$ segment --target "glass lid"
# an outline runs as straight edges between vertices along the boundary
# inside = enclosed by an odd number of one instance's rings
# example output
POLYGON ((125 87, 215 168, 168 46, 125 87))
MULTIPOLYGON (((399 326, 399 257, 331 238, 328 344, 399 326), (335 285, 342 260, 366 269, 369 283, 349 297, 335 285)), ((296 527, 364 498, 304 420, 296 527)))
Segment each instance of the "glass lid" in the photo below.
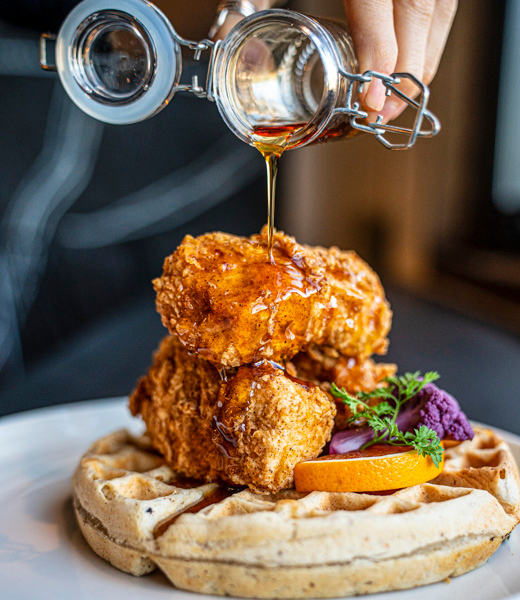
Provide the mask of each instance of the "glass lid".
POLYGON ((149 118, 167 105, 179 83, 182 67, 181 50, 177 35, 170 22, 160 10, 144 0, 84 0, 68 15, 58 34, 56 45, 56 66, 62 84, 73 101, 85 112, 96 119, 112 124, 130 124, 149 118))

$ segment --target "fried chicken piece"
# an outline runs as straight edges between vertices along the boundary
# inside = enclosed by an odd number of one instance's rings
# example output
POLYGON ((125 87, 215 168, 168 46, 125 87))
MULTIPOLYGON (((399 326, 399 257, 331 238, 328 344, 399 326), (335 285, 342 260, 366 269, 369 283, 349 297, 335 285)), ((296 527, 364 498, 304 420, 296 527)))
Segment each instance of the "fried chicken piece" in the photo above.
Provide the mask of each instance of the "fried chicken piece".
POLYGON ((340 388, 344 388, 350 393, 362 391, 369 392, 380 386, 383 379, 395 374, 397 368, 395 364, 377 363, 370 358, 361 361, 358 357, 346 357, 341 355, 332 347, 311 345, 307 352, 296 355, 291 361, 296 376, 308 381, 319 382, 334 382, 340 388))
POLYGON ((226 474, 233 483, 247 485, 257 492, 267 492, 292 487, 294 466, 303 460, 316 458, 331 437, 335 413, 334 403, 318 386, 291 377, 283 370, 272 365, 267 361, 258 366, 239 367, 237 374, 221 386, 215 418, 216 427, 213 433, 213 441, 222 449, 226 459, 226 474))
POLYGON ((172 256, 165 259, 163 276, 154 281, 157 297, 157 307, 164 325, 192 352, 197 352, 217 366, 236 367, 263 359, 278 361, 289 359, 313 343, 330 345, 346 356, 357 356, 361 359, 386 350, 391 313, 378 277, 355 253, 300 245, 294 239, 278 231, 274 237, 274 265, 267 261, 267 236, 265 228, 261 234, 243 238, 221 233, 206 234, 195 238, 187 235, 172 256))
POLYGON ((221 479, 235 485, 247 485, 257 492, 274 492, 293 485, 293 471, 295 464, 305 459, 317 457, 331 436, 335 412, 334 402, 319 387, 292 379, 281 369, 267 363, 255 366, 242 367, 222 381, 217 370, 203 358, 188 353, 174 335, 163 340, 147 375, 141 379, 130 399, 130 408, 133 415, 141 414, 147 426, 154 445, 164 456, 172 468, 185 476, 209 481, 221 479))
MULTIPOLYGON (((368 392, 385 385, 384 379, 395 374, 397 369, 396 364, 376 363, 370 358, 361 361, 356 357, 343 357, 334 348, 326 347, 311 346, 307 353, 301 353, 292 359, 290 371, 295 373, 298 377, 318 383, 325 391, 330 392, 330 384, 334 382, 339 388, 343 388, 351 394, 362 391, 368 392)), ((334 431, 346 429, 346 420, 352 416, 351 412, 340 399, 334 398, 337 408, 334 431)), ((378 400, 374 400, 375 405, 378 400)))
POLYGON ((153 363, 146 375, 141 378, 131 396, 129 404, 131 413, 135 416, 140 413, 145 422, 155 447, 164 457, 173 469, 188 477, 210 481, 219 478, 223 464, 223 459, 219 451, 212 441, 210 429, 221 381, 218 371, 209 363, 195 356, 191 356, 174 336, 167 336, 162 341, 155 355, 153 363))

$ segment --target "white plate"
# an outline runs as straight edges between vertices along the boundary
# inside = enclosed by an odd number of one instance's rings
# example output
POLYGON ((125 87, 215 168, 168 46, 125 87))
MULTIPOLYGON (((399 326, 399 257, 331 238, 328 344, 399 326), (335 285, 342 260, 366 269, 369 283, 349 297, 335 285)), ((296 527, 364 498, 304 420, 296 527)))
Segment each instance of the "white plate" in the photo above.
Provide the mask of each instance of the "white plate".
MULTIPOLYGON (((106 598, 130 600, 153 600, 167 597, 173 600, 194 600, 198 595, 174 589, 159 572, 140 578, 122 573, 95 555, 82 539, 75 522, 72 510, 70 477, 80 457, 92 441, 111 431, 123 427, 139 430, 141 425, 129 415, 123 398, 73 404, 34 411, 0 419, 0 598, 7 600, 29 599, 50 600, 106 598)), ((405 591, 371 595, 369 600, 459 600, 466 597, 472 600, 520 599, 520 528, 517 528, 485 565, 475 571, 446 582, 405 591)), ((520 437, 499 431, 511 446, 520 465, 520 437)))

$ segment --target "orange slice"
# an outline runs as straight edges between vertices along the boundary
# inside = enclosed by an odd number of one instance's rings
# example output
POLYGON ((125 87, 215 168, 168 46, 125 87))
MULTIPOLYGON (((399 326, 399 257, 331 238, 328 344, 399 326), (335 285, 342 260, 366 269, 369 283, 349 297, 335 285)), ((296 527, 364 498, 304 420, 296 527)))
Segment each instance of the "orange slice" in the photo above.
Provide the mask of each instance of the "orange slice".
POLYGON ((439 467, 436 467, 430 457, 421 456, 410 446, 391 446, 382 444, 370 447, 365 450, 325 456, 296 464, 294 469, 295 487, 300 492, 322 491, 333 492, 366 492, 401 489, 430 481, 442 472, 444 465, 444 455, 439 467))

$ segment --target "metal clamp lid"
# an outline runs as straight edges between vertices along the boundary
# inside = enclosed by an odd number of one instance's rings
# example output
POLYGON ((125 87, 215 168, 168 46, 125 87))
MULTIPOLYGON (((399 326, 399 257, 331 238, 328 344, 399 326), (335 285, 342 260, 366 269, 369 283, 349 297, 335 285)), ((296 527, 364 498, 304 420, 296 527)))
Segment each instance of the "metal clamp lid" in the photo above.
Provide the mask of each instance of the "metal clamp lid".
POLYGON ((390 76, 370 70, 360 74, 352 74, 340 69, 341 74, 348 80, 347 98, 346 107, 336 108, 334 112, 350 115, 350 123, 353 128, 374 135, 379 142, 388 149, 408 149, 414 145, 418 137, 432 137, 438 134, 440 130, 440 122, 434 114, 426 108, 429 98, 429 88, 411 73, 394 73, 390 76), (360 102, 352 101, 356 87, 361 93, 365 84, 370 82, 375 78, 381 79, 386 89, 386 96, 393 94, 417 111, 412 127, 402 127, 382 123, 382 116, 378 115, 376 121, 367 123, 359 122, 368 118, 368 113, 360 108, 360 102), (414 100, 396 87, 404 79, 409 79, 419 88, 418 100, 414 100), (386 137, 387 133, 407 136, 408 140, 400 143, 393 143, 386 137), (429 123, 428 129, 422 129, 424 119, 429 123))

